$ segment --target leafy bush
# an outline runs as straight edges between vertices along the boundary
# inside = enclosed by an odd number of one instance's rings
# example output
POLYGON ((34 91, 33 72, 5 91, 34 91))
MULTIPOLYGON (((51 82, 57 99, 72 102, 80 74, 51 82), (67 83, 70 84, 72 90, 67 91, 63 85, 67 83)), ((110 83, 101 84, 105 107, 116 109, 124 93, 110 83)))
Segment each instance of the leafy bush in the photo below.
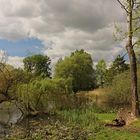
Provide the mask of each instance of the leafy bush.
MULTIPOLYGON (((107 96, 108 102, 112 105, 127 105, 131 104, 131 85, 130 72, 128 71, 125 72, 116 76, 113 81, 110 92, 107 96)), ((138 69, 138 93, 140 97, 140 69, 138 69)))
POLYGON ((60 107, 65 99, 67 98, 67 94, 68 95, 72 92, 71 85, 71 79, 64 79, 61 78, 57 79, 38 79, 34 80, 28 84, 23 84, 19 85, 18 90, 18 96, 19 102, 23 105, 25 110, 29 109, 32 110, 40 110, 48 108, 52 109, 53 108, 57 106, 58 107, 60 107))
POLYGON ((0 102, 6 101, 7 100, 16 99, 16 95, 17 85, 20 83, 28 83, 30 81, 31 77, 31 75, 27 73, 20 69, 16 69, 10 65, 4 65, 3 63, 3 68, 0 69, 0 80, 1 78, 0 87, 0 102))

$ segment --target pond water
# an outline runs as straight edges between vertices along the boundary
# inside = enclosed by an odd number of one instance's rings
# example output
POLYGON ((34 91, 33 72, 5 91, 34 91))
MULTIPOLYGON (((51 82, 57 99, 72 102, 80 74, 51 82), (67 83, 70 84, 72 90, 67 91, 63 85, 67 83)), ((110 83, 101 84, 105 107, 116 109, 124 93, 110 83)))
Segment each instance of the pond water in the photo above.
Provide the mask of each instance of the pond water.
POLYGON ((11 102, 4 102, 0 104, 0 124, 11 124, 12 123, 13 124, 17 122, 21 116, 22 115, 21 111, 17 108, 14 102, 13 103, 11 102))
POLYGON ((13 124, 15 124, 19 119, 19 117, 20 119, 22 114, 21 112, 16 106, 14 102, 13 103, 11 102, 4 102, 0 104, 0 139, 8 135, 9 134, 9 130, 8 125, 12 123, 13 124))

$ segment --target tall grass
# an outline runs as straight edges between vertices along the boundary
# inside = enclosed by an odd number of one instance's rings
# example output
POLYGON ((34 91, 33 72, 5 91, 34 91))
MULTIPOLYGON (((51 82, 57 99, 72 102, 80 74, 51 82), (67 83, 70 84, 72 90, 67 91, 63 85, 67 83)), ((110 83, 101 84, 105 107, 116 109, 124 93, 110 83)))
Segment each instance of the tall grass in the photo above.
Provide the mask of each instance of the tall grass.
POLYGON ((93 125, 95 125, 98 119, 97 118, 95 115, 95 113, 94 109, 90 108, 91 109, 87 108, 89 109, 78 109, 68 110, 64 110, 60 112, 61 117, 69 123, 82 126, 83 127, 93 125))

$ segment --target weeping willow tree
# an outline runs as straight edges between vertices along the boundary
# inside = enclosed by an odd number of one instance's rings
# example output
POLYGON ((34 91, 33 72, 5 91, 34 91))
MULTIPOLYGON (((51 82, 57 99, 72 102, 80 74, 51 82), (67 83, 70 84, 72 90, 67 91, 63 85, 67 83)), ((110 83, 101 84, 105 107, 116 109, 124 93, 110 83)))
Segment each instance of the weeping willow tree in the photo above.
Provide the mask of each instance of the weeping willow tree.
MULTIPOLYGON (((0 50, 0 80, 1 78, 0 87, 0 95, 4 96, 6 99, 4 99, 4 102, 6 100, 8 100, 10 98, 8 94, 8 90, 10 86, 9 85, 10 82, 9 81, 10 73, 6 66, 7 56, 6 52, 2 50, 0 50)), ((2 101, 0 98, 0 103, 3 102, 3 99, 2 101)))
POLYGON ((126 13, 127 19, 127 35, 126 33, 127 41, 125 47, 127 51, 129 58, 130 64, 131 82, 131 90, 132 108, 132 112, 137 118, 140 114, 139 105, 138 93, 137 88, 137 63, 136 58, 135 47, 139 45, 140 43, 140 39, 139 35, 140 29, 140 0, 117 0, 126 13))

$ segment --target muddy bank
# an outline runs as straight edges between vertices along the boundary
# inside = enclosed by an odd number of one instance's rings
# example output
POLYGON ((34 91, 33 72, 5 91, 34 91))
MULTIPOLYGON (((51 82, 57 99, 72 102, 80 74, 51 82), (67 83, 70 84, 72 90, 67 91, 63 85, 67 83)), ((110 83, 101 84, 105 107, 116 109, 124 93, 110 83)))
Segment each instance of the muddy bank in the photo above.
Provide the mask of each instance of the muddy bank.
POLYGON ((19 140, 34 140, 38 139, 43 140, 88 140, 90 136, 94 137, 94 133, 84 129, 79 126, 76 126, 72 124, 69 124, 61 120, 58 116, 54 115, 50 116, 43 115, 32 118, 27 118, 21 121, 20 123, 12 125, 9 129, 8 134, 3 137, 3 139, 7 140, 10 139, 15 139, 15 138, 19 140))

